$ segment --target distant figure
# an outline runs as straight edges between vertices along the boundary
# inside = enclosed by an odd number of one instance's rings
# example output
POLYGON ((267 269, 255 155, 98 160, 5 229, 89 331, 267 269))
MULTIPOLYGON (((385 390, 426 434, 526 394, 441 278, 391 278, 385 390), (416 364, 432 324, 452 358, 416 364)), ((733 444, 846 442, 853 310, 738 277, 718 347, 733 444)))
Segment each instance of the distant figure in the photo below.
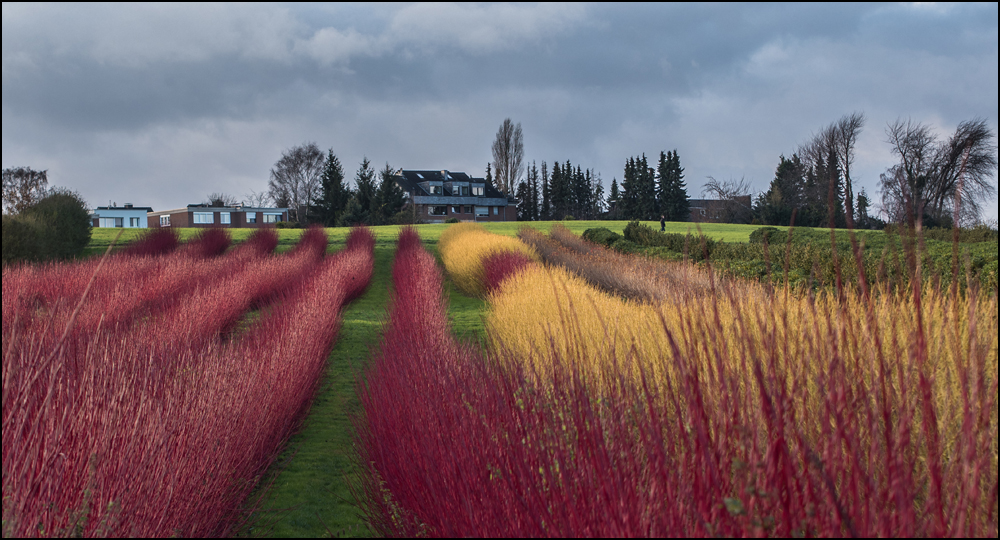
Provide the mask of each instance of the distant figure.
POLYGON ((661 233, 665 232, 665 216, 663 215, 661 215, 660 223, 661 229, 661 233))

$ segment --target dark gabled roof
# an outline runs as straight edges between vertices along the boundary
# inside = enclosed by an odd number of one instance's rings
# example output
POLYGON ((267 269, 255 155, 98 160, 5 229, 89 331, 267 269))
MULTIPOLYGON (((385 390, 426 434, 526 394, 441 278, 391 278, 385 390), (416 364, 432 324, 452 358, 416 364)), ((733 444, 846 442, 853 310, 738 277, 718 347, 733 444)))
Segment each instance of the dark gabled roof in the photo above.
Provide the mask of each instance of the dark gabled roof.
MULTIPOLYGON (((485 184, 484 196, 488 198, 500 198, 505 197, 492 184, 487 183, 485 179, 472 177, 463 172, 458 172, 434 170, 401 170, 399 175, 395 176, 397 183, 406 191, 411 192, 415 195, 429 195, 419 183, 428 181, 441 182, 462 182, 481 183, 485 184), (446 172, 448 176, 447 180, 444 175, 446 172)), ((444 195, 451 195, 450 191, 446 186, 444 195)))

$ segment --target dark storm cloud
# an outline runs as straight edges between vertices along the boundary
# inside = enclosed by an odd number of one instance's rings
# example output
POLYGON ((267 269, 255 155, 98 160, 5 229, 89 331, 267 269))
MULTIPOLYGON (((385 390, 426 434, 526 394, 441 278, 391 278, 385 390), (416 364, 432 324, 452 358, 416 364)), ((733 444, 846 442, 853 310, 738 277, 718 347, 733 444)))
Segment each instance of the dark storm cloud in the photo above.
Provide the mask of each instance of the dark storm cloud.
POLYGON ((528 160, 567 160, 598 170, 608 185, 630 155, 678 148, 693 197, 706 176, 745 176, 764 190, 781 153, 788 155, 813 132, 846 113, 861 109, 870 116, 857 171, 872 193, 878 174, 892 161, 882 135, 885 123, 906 115, 934 125, 942 135, 963 120, 982 115, 997 130, 997 7, 987 5, 801 4, 373 5, 24 5, 4 3, 3 8, 3 166, 32 164, 101 201, 115 191, 131 191, 155 206, 187 204, 213 190, 242 194, 265 186, 269 169, 284 148, 309 140, 334 149, 350 172, 365 154, 375 162, 415 168, 447 168, 483 174, 495 129, 506 116, 524 125, 528 160))

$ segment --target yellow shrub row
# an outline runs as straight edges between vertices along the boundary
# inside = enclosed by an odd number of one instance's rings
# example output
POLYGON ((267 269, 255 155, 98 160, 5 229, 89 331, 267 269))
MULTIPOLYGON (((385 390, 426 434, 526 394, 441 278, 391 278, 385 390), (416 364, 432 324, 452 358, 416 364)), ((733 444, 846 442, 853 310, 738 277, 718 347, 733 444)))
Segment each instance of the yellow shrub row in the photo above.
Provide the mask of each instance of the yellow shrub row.
POLYGON ((534 250, 516 238, 487 232, 481 225, 473 223, 460 223, 449 226, 441 235, 438 242, 438 249, 446 270, 459 289, 469 295, 481 296, 485 294, 483 262, 489 255, 503 251, 521 252, 537 262, 539 258, 534 250))
MULTIPOLYGON (((553 359, 577 363, 580 373, 599 385, 611 383, 610 377, 625 376, 638 383, 640 366, 648 375, 648 382, 676 392, 681 384, 677 358, 690 365, 702 381, 714 381, 721 363, 740 385, 734 392, 746 399, 755 399, 754 364, 759 361, 764 372, 784 379, 791 394, 795 396, 794 413, 807 415, 827 405, 818 384, 844 384, 847 391, 878 387, 880 357, 885 361, 891 403, 912 402, 904 393, 917 392, 920 366, 932 382, 933 399, 946 446, 957 435, 962 419, 961 366, 969 361, 973 378, 982 377, 987 388, 997 375, 997 304, 995 296, 973 302, 965 298, 955 301, 933 290, 925 291, 919 311, 911 296, 880 294, 869 305, 857 294, 848 293, 841 301, 831 295, 803 296, 779 292, 772 294, 756 283, 742 282, 722 287, 716 295, 671 295, 676 300, 653 305, 631 301, 599 291, 563 268, 537 265, 507 279, 500 290, 491 295, 487 327, 493 348, 510 354, 500 355, 532 367, 544 378, 551 373, 553 359), (915 346, 918 312, 922 314, 927 346, 925 357, 915 357, 920 349, 915 346)), ((862 406, 872 395, 844 396, 846 406, 862 406)), ((724 396, 708 395, 705 400, 720 406, 724 396)), ((996 428, 995 408, 990 423, 996 428)))

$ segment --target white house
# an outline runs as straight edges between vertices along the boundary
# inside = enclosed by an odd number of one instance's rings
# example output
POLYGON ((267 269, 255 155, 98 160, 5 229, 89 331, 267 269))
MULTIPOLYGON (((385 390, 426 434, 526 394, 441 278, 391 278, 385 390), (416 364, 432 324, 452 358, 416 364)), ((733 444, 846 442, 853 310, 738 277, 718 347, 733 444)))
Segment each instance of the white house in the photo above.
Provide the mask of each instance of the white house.
POLYGON ((130 203, 125 203, 123 207, 114 206, 102 207, 96 208, 91 215, 92 223, 93 227, 108 228, 147 228, 147 213, 152 212, 152 208, 148 207, 135 207, 130 203))

